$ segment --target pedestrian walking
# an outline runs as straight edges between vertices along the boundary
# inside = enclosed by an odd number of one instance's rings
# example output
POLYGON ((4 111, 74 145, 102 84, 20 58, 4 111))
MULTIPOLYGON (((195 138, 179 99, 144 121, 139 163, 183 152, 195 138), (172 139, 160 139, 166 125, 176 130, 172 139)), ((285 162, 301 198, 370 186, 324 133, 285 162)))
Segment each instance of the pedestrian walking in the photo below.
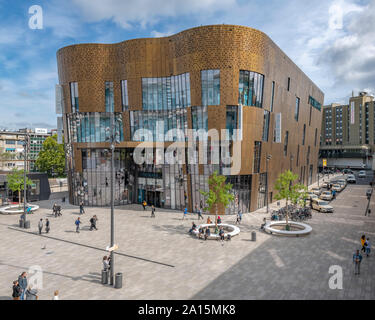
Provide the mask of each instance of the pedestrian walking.
POLYGON ((361 255, 359 250, 357 250, 356 253, 353 254, 353 259, 355 275, 359 275, 360 273, 360 266, 362 259, 362 255, 361 255))
POLYGON ((22 291, 21 287, 20 287, 18 282, 16 279, 13 283, 13 287, 12 290, 13 290, 12 294, 13 300, 20 300, 20 298, 22 291))
POLYGON ((188 213, 188 210, 186 206, 184 210, 183 219, 181 220, 184 220, 188 213))
POLYGON ((200 209, 203 210, 203 201, 201 199, 200 204, 200 209))
POLYGON ((239 210, 239 211, 238 215, 239 213, 240 225, 242 221, 242 217, 243 215, 241 210, 239 210))
POLYGON ((83 201, 81 201, 80 204, 80 214, 81 214, 85 213, 83 203, 83 201))
POLYGON ((240 221, 239 212, 236 217, 236 221, 235 224, 240 224, 240 221))
POLYGON ((80 224, 81 224, 80 218, 79 216, 75 222, 76 228, 76 232, 79 233, 80 231, 79 232, 80 228, 80 224))
POLYGON ((49 233, 50 229, 50 222, 47 217, 46 220, 45 229, 46 233, 49 233))
POLYGON ((221 226, 219 233, 220 239, 222 243, 223 244, 225 236, 225 234, 223 229, 221 226))
POLYGON ((368 237, 365 243, 366 251, 366 256, 369 257, 371 251, 371 247, 370 240, 368 237))
POLYGON ((204 220, 203 216, 202 215, 202 211, 200 208, 198 211, 198 222, 200 219, 204 220))
POLYGON ((90 231, 94 230, 92 229, 98 230, 96 226, 96 221, 97 223, 98 219, 96 215, 94 215, 90 220, 90 231))
POLYGON ((43 227, 43 219, 40 219, 39 223, 38 224, 39 234, 41 235, 43 227))
POLYGON ((152 205, 151 210, 151 217, 155 218, 155 212, 156 210, 154 205, 152 205))
POLYGON ((333 200, 337 199, 336 198, 336 190, 333 190, 332 192, 333 200))
POLYGON ((361 240, 361 245, 362 247, 361 252, 362 250, 365 254, 366 250, 365 246, 366 240, 366 236, 364 235, 362 235, 361 240))
POLYGON ((57 209, 57 205, 58 204, 54 203, 53 208, 52 208, 54 216, 57 217, 58 216, 57 209))
POLYGON ((21 292, 20 296, 21 300, 24 300, 24 296, 27 288, 28 283, 27 278, 27 274, 26 272, 22 272, 22 274, 18 277, 18 281, 17 281, 19 286, 21 290, 21 292))
POLYGON ((142 204, 144 211, 146 210, 147 202, 144 200, 142 203, 142 204))

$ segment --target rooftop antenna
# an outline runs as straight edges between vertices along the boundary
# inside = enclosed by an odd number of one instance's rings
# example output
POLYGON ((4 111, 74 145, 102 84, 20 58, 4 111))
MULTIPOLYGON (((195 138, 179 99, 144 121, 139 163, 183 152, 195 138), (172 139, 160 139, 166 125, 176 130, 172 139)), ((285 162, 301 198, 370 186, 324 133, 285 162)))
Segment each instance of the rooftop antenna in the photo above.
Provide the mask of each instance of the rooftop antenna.
POLYGON ((354 90, 352 90, 352 97, 354 97, 354 90))

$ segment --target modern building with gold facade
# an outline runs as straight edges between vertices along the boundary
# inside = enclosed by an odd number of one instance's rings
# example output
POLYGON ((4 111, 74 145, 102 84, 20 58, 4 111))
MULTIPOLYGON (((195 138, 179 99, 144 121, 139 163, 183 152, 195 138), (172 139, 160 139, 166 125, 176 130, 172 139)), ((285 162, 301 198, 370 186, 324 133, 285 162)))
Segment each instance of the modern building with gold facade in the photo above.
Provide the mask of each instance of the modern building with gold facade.
POLYGON ((57 52, 59 83, 57 87, 57 100, 60 125, 65 137, 71 203, 78 204, 82 199, 86 205, 105 206, 110 205, 110 157, 108 137, 112 115, 118 140, 115 151, 115 204, 140 203, 144 198, 150 204, 167 208, 182 209, 186 206, 191 210, 205 202, 199 190, 208 190, 208 178, 215 170, 227 176, 227 181, 232 183, 236 199, 226 213, 253 211, 266 205, 267 195, 270 202, 275 192, 273 186, 278 174, 291 168, 307 186, 316 179, 321 124, 321 108, 324 98, 322 91, 290 60, 267 35, 255 29, 232 25, 215 25, 193 28, 168 37, 130 40, 115 44, 82 44, 65 47, 57 52), (206 132, 214 129, 220 133, 219 138, 202 139, 191 147, 188 137, 192 129, 206 132), (147 147, 144 152, 147 163, 139 164, 133 158, 139 146, 147 147), (159 151, 166 151, 180 161, 176 163, 161 163, 159 151), (207 162, 196 157, 202 146, 207 152, 207 162), (241 165, 234 168, 228 158, 241 165), (219 161, 214 154, 214 150, 220 150, 219 161), (271 156, 266 173, 266 157, 271 156), (173 151, 174 144, 180 147, 173 151))

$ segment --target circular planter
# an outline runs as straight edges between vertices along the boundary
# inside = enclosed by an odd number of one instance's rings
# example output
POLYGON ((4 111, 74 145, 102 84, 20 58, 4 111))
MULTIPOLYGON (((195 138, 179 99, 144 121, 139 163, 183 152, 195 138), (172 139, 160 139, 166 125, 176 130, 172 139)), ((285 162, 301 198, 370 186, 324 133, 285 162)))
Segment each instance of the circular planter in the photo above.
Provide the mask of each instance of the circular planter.
POLYGON ((284 236, 295 236, 297 237, 307 235, 311 233, 312 229, 312 227, 304 223, 297 222, 293 221, 289 221, 289 224, 292 230, 286 230, 286 221, 276 221, 274 222, 269 222, 265 225, 264 230, 269 233, 272 234, 284 236), (282 227, 282 229, 276 228, 278 227, 282 227))
MULTIPOLYGON (((19 207, 19 205, 10 205, 12 206, 8 206, 0 208, 0 213, 3 214, 22 214, 24 211, 23 206, 19 207)), ((31 208, 31 213, 39 209, 39 206, 37 205, 26 204, 28 205, 26 206, 31 208)))
MULTIPOLYGON (((240 233, 240 229, 236 226, 227 224, 218 224, 218 227, 223 227, 224 231, 224 237, 228 237, 228 233, 232 238, 240 233)), ((209 227, 215 227, 215 224, 201 224, 203 225, 199 225, 196 230, 194 230, 191 232, 197 236, 199 235, 199 229, 209 227)), ((212 240, 216 240, 220 239, 220 236, 218 234, 212 233, 211 234, 207 239, 212 240)))

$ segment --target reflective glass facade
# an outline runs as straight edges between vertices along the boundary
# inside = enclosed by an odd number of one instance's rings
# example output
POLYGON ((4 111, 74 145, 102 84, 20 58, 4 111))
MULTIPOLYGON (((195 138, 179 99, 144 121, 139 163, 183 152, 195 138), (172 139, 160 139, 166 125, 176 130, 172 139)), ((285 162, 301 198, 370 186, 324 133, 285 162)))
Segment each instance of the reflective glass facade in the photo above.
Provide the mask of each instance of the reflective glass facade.
MULTIPOLYGON (((106 142, 109 137, 110 131, 105 128, 110 128, 111 120, 111 113, 94 113, 76 113, 67 115, 68 128, 72 142, 82 142, 89 143, 102 142, 106 142)), ((122 117, 122 113, 115 113, 114 116, 115 128, 115 132, 117 132, 120 141, 124 141, 122 117)))
POLYGON ((212 105, 220 105, 220 70, 202 70, 201 73, 201 84, 202 104, 203 106, 212 105))
POLYGON ((172 111, 130 111, 130 118, 131 140, 134 141, 184 141, 187 137, 187 113, 185 108, 172 111), (168 130, 177 129, 182 131, 184 135, 184 139, 176 132, 171 132, 167 134, 168 130), (151 137, 146 130, 148 130, 152 133, 151 137))
POLYGON ((195 107, 194 106, 191 108, 192 122, 192 129, 198 130, 202 129, 206 131, 208 131, 208 118, 207 107, 199 107, 201 106, 195 107))
POLYGON ((143 110, 172 110, 181 108, 185 108, 191 105, 190 88, 190 73, 185 73, 177 76, 154 78, 142 78, 142 102, 143 110))
POLYGON ((227 106, 226 109, 226 128, 228 131, 229 136, 227 138, 228 140, 233 141, 237 140, 237 135, 236 135, 234 130, 238 129, 238 106, 227 106))
POLYGON ((266 110, 264 110, 263 126, 262 141, 268 142, 269 136, 269 132, 270 116, 270 112, 266 110))
MULTIPOLYGON (((239 104, 247 106, 254 106, 262 108, 263 104, 263 95, 264 75, 255 72, 249 71, 240 70, 239 89, 239 104)), ((273 105, 273 100, 272 103, 273 105)))

